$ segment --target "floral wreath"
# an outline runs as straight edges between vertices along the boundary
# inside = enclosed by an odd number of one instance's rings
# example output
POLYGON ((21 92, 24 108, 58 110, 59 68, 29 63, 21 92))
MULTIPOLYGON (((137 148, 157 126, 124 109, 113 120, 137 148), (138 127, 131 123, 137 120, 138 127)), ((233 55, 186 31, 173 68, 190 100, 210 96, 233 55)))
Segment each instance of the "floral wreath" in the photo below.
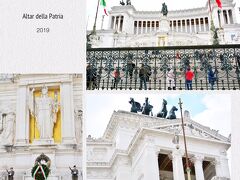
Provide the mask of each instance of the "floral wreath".
POLYGON ((35 180, 46 180, 50 172, 50 168, 51 162, 50 158, 42 153, 35 161, 34 167, 32 168, 31 173, 31 174, 34 179, 35 180))

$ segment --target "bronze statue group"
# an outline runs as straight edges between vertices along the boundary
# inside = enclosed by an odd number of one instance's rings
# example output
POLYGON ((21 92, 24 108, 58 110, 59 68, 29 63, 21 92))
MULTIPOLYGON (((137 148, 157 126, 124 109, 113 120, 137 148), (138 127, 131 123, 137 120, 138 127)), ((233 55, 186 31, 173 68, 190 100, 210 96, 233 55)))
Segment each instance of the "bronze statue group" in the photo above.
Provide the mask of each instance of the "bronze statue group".
MULTIPOLYGON (((134 98, 130 98, 130 99, 129 103, 131 104, 131 108, 130 112, 136 113, 141 112, 145 115, 149 115, 153 116, 152 110, 154 106, 150 105, 148 97, 147 98, 146 96, 145 101, 141 107, 141 105, 140 103, 135 101, 134 98)), ((175 111, 179 110, 175 107, 177 106, 173 106, 169 112, 170 113, 168 113, 167 106, 167 101, 164 99, 163 98, 162 106, 161 110, 158 112, 156 116, 160 118, 166 118, 171 120, 176 119, 176 116, 175 111), (168 115, 167 117, 167 113, 168 115)))

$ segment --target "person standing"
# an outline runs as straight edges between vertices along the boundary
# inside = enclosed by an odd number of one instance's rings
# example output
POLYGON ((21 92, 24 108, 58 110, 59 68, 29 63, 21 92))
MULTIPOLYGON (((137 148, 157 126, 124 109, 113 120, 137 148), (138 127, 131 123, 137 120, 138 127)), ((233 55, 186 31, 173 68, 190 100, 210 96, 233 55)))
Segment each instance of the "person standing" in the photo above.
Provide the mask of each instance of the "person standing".
POLYGON ((167 72, 167 76, 166 80, 167 78, 168 90, 174 89, 172 90, 176 90, 175 83, 175 77, 174 70, 173 69, 169 69, 169 71, 167 72))
POLYGON ((76 167, 76 165, 74 165, 73 168, 69 167, 69 168, 71 171, 72 176, 72 180, 78 180, 78 173, 79 175, 78 170, 76 167))
POLYGON ((213 72, 212 67, 209 67, 208 74, 208 80, 210 85, 210 89, 213 90, 214 90, 214 84, 216 79, 215 76, 215 72, 213 72))
POLYGON ((120 80, 120 73, 119 68, 116 68, 113 75, 114 77, 114 88, 118 89, 117 88, 117 86, 120 80))
POLYGON ((192 90, 192 80, 194 76, 194 74, 191 70, 190 65, 187 69, 186 73, 185 74, 186 84, 187 90, 192 90))
POLYGON ((140 84, 140 88, 141 90, 144 83, 144 89, 147 90, 147 84, 146 84, 148 72, 145 66, 143 65, 145 64, 142 64, 139 72, 140 84))
POLYGON ((9 171, 7 170, 6 170, 8 174, 8 180, 14 180, 14 171, 12 166, 9 171))

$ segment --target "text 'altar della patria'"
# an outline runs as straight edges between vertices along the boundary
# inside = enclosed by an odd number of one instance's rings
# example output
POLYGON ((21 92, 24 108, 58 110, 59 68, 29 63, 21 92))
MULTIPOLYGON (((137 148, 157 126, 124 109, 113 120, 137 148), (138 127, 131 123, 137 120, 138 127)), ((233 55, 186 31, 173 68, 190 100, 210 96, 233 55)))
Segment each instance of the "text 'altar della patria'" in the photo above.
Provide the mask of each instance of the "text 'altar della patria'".
POLYGON ((64 18, 63 14, 57 13, 50 13, 46 14, 48 13, 44 13, 32 14, 25 13, 22 15, 22 19, 62 19, 64 18))

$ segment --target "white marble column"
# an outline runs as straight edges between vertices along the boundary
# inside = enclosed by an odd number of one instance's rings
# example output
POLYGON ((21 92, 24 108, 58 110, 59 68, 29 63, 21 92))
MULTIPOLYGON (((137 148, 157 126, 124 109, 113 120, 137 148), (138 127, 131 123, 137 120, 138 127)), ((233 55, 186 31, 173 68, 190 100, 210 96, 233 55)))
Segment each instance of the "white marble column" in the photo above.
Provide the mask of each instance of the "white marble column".
POLYGON ((179 32, 178 21, 177 19, 176 22, 176 32, 179 32))
POLYGON ((227 18, 227 24, 230 24, 229 12, 230 11, 226 10, 227 18))
POLYGON ((152 31, 152 21, 150 21, 150 34, 152 31))
POLYGON ((118 25, 118 32, 120 32, 121 28, 121 22, 122 16, 119 16, 118 25))
POLYGON ((202 31, 201 26, 201 18, 198 18, 198 23, 199 21, 198 26, 198 27, 200 33, 202 31))
POLYGON ((191 34, 192 32, 192 28, 191 19, 189 19, 190 31, 191 34))
POLYGON ((205 158, 201 155, 196 155, 190 160, 192 160, 194 164, 195 172, 196 180, 204 180, 203 164, 203 159, 205 158))
POLYGON ((182 157, 183 153, 178 149, 177 151, 177 149, 173 151, 171 155, 172 157, 173 170, 174 180, 185 180, 185 177, 183 168, 182 157))
POLYGON ((113 28, 111 26, 113 22, 112 21, 112 16, 110 14, 108 22, 108 29, 109 29, 113 28))
POLYGON ((206 30, 207 32, 206 27, 205 17, 203 18, 204 28, 204 33, 206 30))
POLYGON ((62 124, 62 143, 65 144, 74 144, 76 143, 75 132, 74 110, 73 99, 73 91, 72 82, 63 82, 60 87, 61 102, 61 106, 62 124))
POLYGON ((222 154, 218 159, 217 157, 215 161, 217 165, 216 171, 216 173, 218 168, 218 173, 216 174, 220 174, 220 177, 230 178, 230 174, 229 170, 228 161, 227 155, 226 153, 222 153, 222 154), (220 170, 221 172, 221 173, 219 172, 220 170))
POLYGON ((194 17, 194 26, 195 34, 197 32, 197 28, 196 19, 194 17))
POLYGON ((233 23, 234 25, 237 21, 236 16, 237 18, 236 13, 237 12, 233 9, 231 10, 232 12, 233 23))
POLYGON ((223 26, 225 24, 223 12, 223 9, 222 9, 220 14, 221 24, 223 26))
POLYGON ((230 8, 228 11, 229 19, 229 24, 233 24, 233 12, 230 8), (231 11, 231 15, 230 17, 230 13, 231 11))
POLYGON ((24 86, 20 85, 17 91, 17 98, 16 117, 16 134, 15 138, 16 142, 16 145, 25 145, 29 143, 29 112, 27 104, 28 95, 28 91, 27 86, 23 85, 24 86))
POLYGON ((188 29, 187 24, 187 20, 185 18, 185 32, 187 33, 188 30, 186 29, 188 29))
POLYGON ((157 150, 154 145, 150 144, 146 146, 144 150, 144 156, 145 160, 144 163, 148 166, 144 167, 146 166, 143 167, 144 176, 144 180, 159 180, 160 178, 159 173, 158 158, 158 154, 157 150))
POLYGON ((137 23, 136 28, 136 34, 138 35, 139 34, 138 30, 139 32, 139 23, 140 22, 136 21, 136 25, 137 23))
POLYGON ((141 33, 142 35, 144 31, 143 24, 144 21, 141 21, 141 33))
POLYGON ((217 158, 211 163, 214 164, 216 173, 217 178, 218 177, 222 177, 221 167, 220 162, 220 160, 221 159, 217 158))
POLYGON ((114 16, 113 29, 114 31, 116 28, 116 20, 117 18, 118 17, 114 16))
POLYGON ((157 30, 157 21, 153 21, 155 22, 155 33, 157 30))
POLYGON ((146 21, 146 33, 148 33, 148 21, 146 21))
POLYGON ((183 27, 182 20, 180 20, 180 32, 183 32, 183 27))

